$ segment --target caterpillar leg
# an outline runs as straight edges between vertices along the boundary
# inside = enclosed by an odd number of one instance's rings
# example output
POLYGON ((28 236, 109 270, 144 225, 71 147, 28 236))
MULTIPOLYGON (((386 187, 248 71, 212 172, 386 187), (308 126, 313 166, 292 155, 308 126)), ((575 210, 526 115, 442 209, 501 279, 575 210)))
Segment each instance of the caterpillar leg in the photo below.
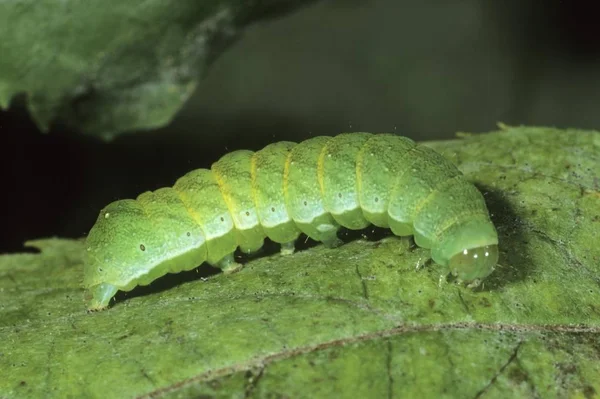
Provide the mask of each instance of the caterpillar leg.
POLYGON ((343 243, 343 241, 339 238, 336 236, 335 236, 322 241, 324 246, 331 249, 336 248, 342 245, 343 243))
POLYGON ((239 263, 235 262, 233 253, 232 253, 230 254, 229 254, 224 257, 218 262, 217 267, 221 269, 225 274, 229 274, 234 273, 240 271, 243 267, 243 265, 239 263))
POLYGON ((415 269, 417 272, 426 267, 428 267, 432 264, 432 260, 431 258, 427 256, 428 257, 419 257, 419 258, 415 267, 415 269))
POLYGON ((88 295, 91 294, 91 299, 89 303, 88 310, 95 311, 104 309, 108 307, 111 299, 118 292, 118 288, 113 285, 106 283, 102 283, 91 287, 88 292, 88 295))
POLYGON ((447 275, 443 274, 441 274, 439 275, 438 284, 438 288, 442 289, 441 288, 447 283, 447 275))
POLYGON ((423 267, 425 264, 426 263, 422 261, 422 257, 420 257, 417 262, 415 268, 416 271, 418 271, 423 268, 423 267))
POLYGON ((479 287, 481 285, 482 287, 482 280, 480 279, 476 279, 471 282, 467 284, 467 288, 469 288, 473 289, 479 287))
POLYGON ((248 250, 244 251, 242 250, 247 257, 251 258, 255 258, 261 256, 264 252, 264 247, 261 247, 261 248, 253 250, 248 250))
POLYGON ((319 233, 319 237, 316 237, 317 241, 321 241, 327 248, 335 248, 340 246, 344 243, 337 235, 337 233, 339 226, 331 224, 321 224, 316 227, 319 233))
POLYGON ((294 253, 295 251, 295 241, 296 240, 285 243, 282 243, 281 245, 281 249, 280 251, 281 255, 290 255, 294 253))

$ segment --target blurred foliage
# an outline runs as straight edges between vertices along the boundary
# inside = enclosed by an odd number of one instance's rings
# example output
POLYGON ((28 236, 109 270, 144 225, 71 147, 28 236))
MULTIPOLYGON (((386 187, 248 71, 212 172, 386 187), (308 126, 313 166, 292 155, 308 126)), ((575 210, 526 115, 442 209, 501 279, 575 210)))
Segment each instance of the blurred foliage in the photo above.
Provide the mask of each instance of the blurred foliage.
POLYGON ((0 108, 6 108, 15 94, 25 93, 28 109, 36 122, 44 131, 57 118, 84 133, 108 138, 126 131, 155 128, 167 124, 193 92, 207 67, 240 32, 241 28, 260 17, 307 2, 300 0, 178 0, 174 1, 154 0, 93 0, 87 1, 24 0, 0 2, 0 108))

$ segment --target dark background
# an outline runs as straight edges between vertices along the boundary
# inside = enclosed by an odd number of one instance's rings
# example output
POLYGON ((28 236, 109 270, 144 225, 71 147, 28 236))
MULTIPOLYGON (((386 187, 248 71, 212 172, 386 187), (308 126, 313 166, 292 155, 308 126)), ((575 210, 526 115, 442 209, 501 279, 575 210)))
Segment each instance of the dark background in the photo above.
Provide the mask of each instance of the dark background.
POLYGON ((173 184, 177 178, 193 168, 206 167, 225 153, 238 148, 259 149, 272 141, 305 139, 320 134, 332 135, 345 131, 396 132, 418 140, 452 138, 457 131, 482 132, 494 130, 497 122, 595 129, 600 125, 600 31, 594 2, 547 0, 534 1, 446 0, 409 1, 391 0, 331 0, 318 2, 283 17, 252 25, 232 47, 218 58, 192 98, 169 126, 149 132, 133 132, 108 143, 79 134, 56 123, 47 135, 39 131, 23 107, 24 98, 16 97, 9 110, 0 112, 2 187, 2 229, 0 252, 22 251, 24 240, 50 236, 83 237, 91 227, 101 207, 115 199, 134 197, 141 192, 173 184))

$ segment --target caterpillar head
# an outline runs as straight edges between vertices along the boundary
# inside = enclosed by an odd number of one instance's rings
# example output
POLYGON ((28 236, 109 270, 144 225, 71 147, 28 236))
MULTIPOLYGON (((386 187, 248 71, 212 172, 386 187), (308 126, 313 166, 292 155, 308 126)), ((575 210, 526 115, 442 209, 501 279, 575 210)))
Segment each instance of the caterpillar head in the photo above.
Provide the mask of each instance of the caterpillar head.
POLYGON ((432 258, 436 263, 448 266, 449 272, 461 281, 475 285, 493 272, 499 257, 497 231, 487 215, 474 215, 473 217, 455 224, 442 233, 438 244, 432 248, 432 258))
POLYGON ((463 281, 470 282, 483 279, 492 273, 498 261, 499 254, 497 245, 484 245, 486 246, 477 247, 469 249, 465 248, 459 253, 450 258, 448 266, 451 273, 459 279, 463 281))

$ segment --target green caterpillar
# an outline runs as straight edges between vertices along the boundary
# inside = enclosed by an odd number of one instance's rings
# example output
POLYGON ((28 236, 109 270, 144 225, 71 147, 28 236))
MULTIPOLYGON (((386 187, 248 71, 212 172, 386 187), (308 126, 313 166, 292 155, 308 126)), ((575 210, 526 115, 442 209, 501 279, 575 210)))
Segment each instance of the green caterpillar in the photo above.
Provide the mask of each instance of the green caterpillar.
POLYGON ((481 194, 454 165, 430 148, 418 145, 410 139, 390 134, 348 133, 332 137, 318 136, 300 143, 286 142, 273 143, 256 152, 241 150, 226 154, 208 169, 197 169, 180 178, 173 187, 143 193, 134 200, 129 199, 113 202, 103 209, 88 236, 84 270, 84 285, 91 296, 89 310, 105 309, 118 290, 128 291, 139 285, 147 285, 163 275, 192 269, 206 261, 228 273, 239 270, 242 266, 234 261, 233 254, 238 245, 243 252, 251 253, 262 247, 265 236, 282 245, 282 253, 293 253, 295 241, 301 233, 330 246, 338 245, 337 229, 341 226, 351 229, 362 229, 371 224, 391 229, 398 236, 413 236, 417 245, 431 249, 431 257, 436 263, 446 266, 459 280, 476 284, 493 271, 498 259, 498 237, 481 194))

